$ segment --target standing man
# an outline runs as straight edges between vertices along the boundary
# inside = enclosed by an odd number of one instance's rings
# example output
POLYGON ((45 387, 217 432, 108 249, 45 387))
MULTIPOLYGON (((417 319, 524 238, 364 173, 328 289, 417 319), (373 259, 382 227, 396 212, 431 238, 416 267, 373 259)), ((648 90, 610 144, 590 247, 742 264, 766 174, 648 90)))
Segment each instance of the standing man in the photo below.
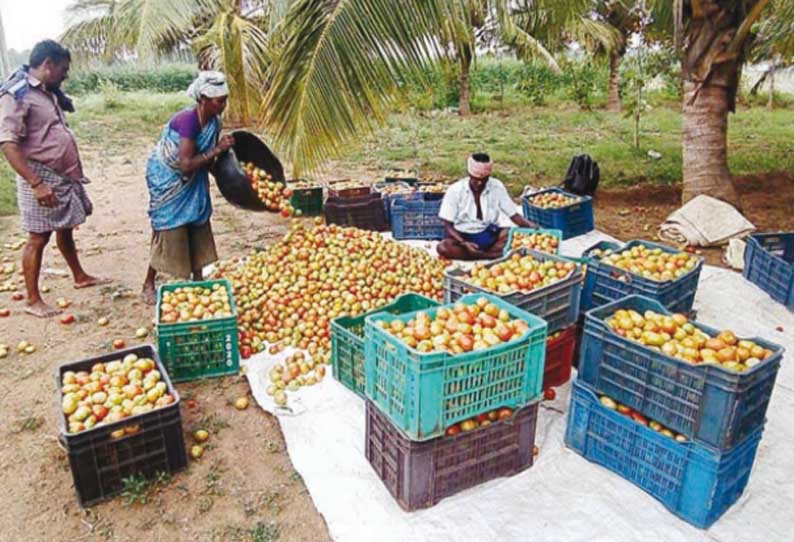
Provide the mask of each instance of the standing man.
POLYGON ((0 146, 9 163, 17 173, 17 198, 23 228, 29 235, 23 254, 23 269, 27 293, 27 312, 39 317, 51 317, 61 312, 42 301, 38 285, 44 249, 50 239, 52 232, 56 232, 56 242, 73 275, 75 288, 83 288, 111 282, 88 275, 80 264, 73 237, 73 228, 85 222, 93 207, 84 187, 88 181, 84 176, 75 138, 67 125, 64 111, 74 112, 73 105, 59 88, 67 77, 71 59, 69 51, 55 41, 47 40, 36 44, 31 53, 30 64, 19 69, 0 88, 0 146))
POLYGON ((531 228, 536 226, 517 212, 517 208, 503 183, 497 179, 490 177, 494 164, 486 153, 475 153, 468 158, 468 176, 451 185, 445 194, 439 212, 439 217, 444 221, 446 238, 438 245, 437 251, 440 256, 447 259, 467 260, 492 259, 501 257, 507 236, 507 230, 498 226, 500 212, 508 216, 518 226, 531 228))

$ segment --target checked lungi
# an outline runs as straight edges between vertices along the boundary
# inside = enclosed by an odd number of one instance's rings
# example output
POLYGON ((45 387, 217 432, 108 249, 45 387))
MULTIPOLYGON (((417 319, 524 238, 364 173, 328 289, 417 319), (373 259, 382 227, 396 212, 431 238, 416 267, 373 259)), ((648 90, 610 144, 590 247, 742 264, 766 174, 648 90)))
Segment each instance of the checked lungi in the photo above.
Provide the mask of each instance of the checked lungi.
POLYGON ((57 200, 55 207, 46 207, 39 204, 29 183, 19 175, 16 179, 17 187, 17 200, 21 215, 22 227, 26 232, 35 233, 44 233, 72 228, 85 222, 87 216, 92 215, 93 207, 84 186, 89 182, 86 178, 78 181, 63 177, 51 169, 37 162, 28 161, 29 166, 53 191, 57 200))

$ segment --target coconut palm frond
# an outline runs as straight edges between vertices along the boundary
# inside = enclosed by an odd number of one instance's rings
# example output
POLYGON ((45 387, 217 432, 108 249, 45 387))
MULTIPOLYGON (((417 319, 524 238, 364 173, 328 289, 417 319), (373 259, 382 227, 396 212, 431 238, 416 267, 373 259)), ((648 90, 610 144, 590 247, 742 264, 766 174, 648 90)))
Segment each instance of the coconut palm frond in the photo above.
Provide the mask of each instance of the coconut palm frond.
POLYGON ((228 81, 231 99, 229 114, 234 121, 248 124, 256 115, 260 98, 263 93, 266 69, 269 63, 267 36, 263 30, 248 20, 231 11, 224 11, 216 17, 211 27, 194 41, 194 48, 199 56, 215 69, 224 71, 228 81))
POLYGON ((269 87, 262 104, 262 124, 272 135, 276 144, 294 167, 296 176, 303 170, 315 169, 326 160, 342 152, 344 145, 381 122, 394 99, 399 84, 409 73, 421 78, 422 68, 442 53, 435 37, 441 34, 452 0, 435 1, 419 0, 299 0, 293 3, 279 28, 278 42, 281 49, 269 75, 269 87))

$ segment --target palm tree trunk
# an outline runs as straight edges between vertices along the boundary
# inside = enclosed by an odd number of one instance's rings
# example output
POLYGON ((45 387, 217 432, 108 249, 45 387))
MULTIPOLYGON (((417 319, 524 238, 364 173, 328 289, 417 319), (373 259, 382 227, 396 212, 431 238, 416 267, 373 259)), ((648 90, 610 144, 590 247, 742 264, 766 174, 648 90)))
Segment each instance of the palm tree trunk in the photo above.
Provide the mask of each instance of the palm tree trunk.
POLYGON ((619 78, 618 69, 621 61, 621 57, 618 53, 614 52, 610 56, 610 66, 608 86, 608 111, 617 112, 621 111, 621 103, 619 93, 619 78))
POLYGON ((683 191, 682 198, 684 203, 698 195, 705 194, 724 200, 738 207, 739 199, 731 178, 727 163, 727 138, 729 103, 729 89, 715 85, 706 85, 701 88, 696 98, 692 99, 696 87, 694 83, 688 81, 684 83, 683 134, 683 191))
POLYGON ((472 58, 472 54, 470 46, 466 45, 461 48, 460 56, 461 66, 460 85, 459 116, 468 116, 470 113, 470 95, 469 76, 472 58))

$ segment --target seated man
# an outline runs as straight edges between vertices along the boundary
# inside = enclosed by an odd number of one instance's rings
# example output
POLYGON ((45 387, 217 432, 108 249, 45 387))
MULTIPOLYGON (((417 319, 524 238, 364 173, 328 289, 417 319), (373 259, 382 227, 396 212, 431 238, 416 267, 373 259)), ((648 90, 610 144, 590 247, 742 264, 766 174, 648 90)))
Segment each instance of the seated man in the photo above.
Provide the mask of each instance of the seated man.
POLYGON ((465 260, 492 259, 501 257, 507 236, 507 230, 498 226, 500 212, 505 213, 517 225, 523 227, 536 227, 520 214, 502 182, 490 177, 493 167, 490 157, 483 153, 475 153, 468 160, 468 176, 451 185, 444 196, 439 212, 439 217, 444 221, 446 237, 437 247, 438 254, 445 259, 465 260))

